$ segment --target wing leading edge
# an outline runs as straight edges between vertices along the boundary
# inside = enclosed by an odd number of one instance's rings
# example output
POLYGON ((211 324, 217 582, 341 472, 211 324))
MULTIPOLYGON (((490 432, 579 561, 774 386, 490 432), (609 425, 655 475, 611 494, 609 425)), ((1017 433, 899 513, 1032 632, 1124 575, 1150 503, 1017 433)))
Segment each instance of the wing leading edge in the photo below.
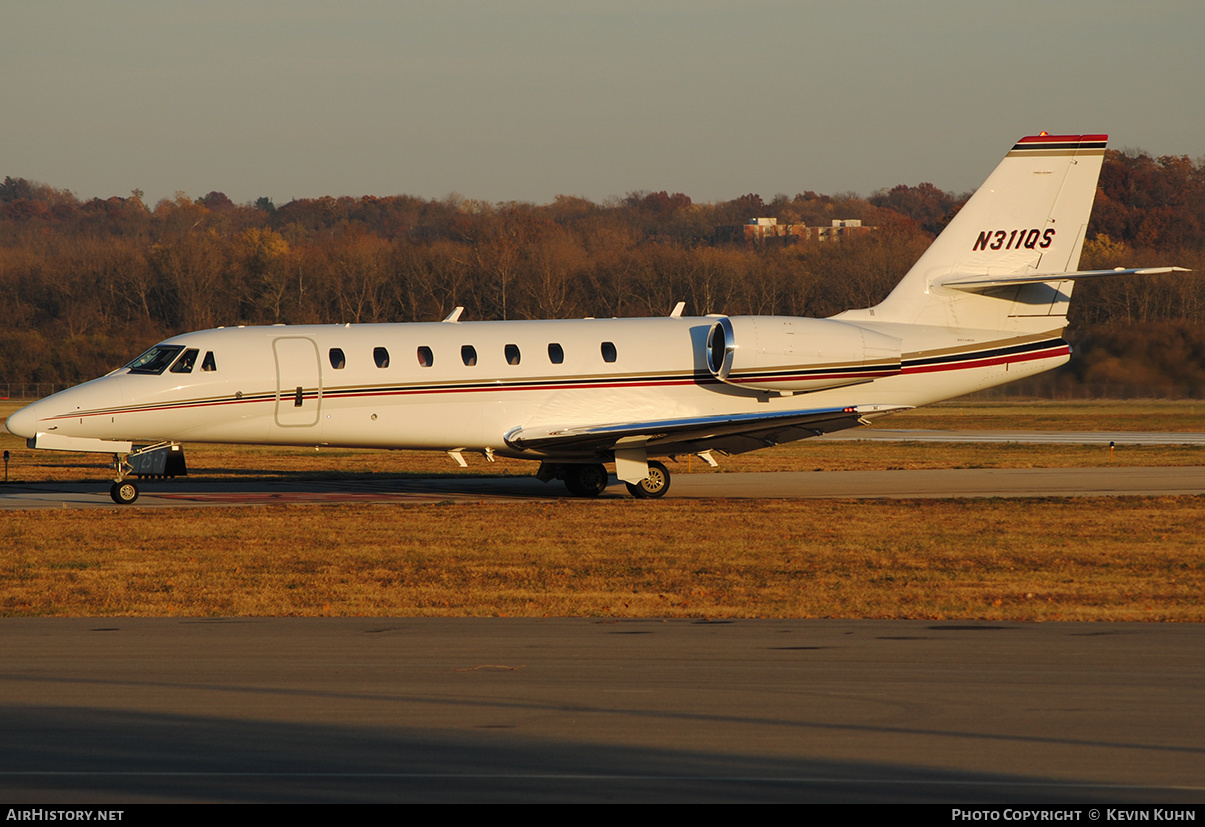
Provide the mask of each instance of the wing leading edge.
POLYGON ((513 429, 504 438, 509 447, 531 456, 566 458, 606 458, 616 450, 640 446, 650 454, 661 455, 687 454, 715 450, 736 454, 867 424, 866 415, 904 410, 905 406, 873 405, 717 416, 695 417, 560 428, 538 427, 513 429))

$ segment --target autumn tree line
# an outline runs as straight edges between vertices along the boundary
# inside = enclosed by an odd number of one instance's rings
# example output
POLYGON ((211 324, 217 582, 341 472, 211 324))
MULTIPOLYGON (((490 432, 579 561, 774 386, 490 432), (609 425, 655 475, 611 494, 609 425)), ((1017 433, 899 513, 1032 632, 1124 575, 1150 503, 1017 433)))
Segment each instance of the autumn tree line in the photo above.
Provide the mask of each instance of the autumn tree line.
MULTIPOLYGON (((776 196, 769 202, 754 194, 719 203, 696 203, 682 193, 638 192, 602 203, 561 195, 548 204, 482 202, 455 196, 429 200, 406 195, 300 199, 278 206, 266 198, 238 205, 218 191, 193 199, 182 193, 149 207, 138 190, 125 197, 84 200, 44 184, 8 177, 0 186, 0 286, 5 317, 0 328, 0 396, 33 383, 74 383, 106 373, 170 334, 225 325, 435 321, 462 305, 465 320, 663 315, 684 300, 687 313, 824 315, 880 302, 969 196, 944 192, 930 184, 902 185, 862 198, 854 194, 776 196), (875 230, 834 243, 730 243, 717 230, 759 217, 775 217, 780 223, 827 227, 833 219, 858 219, 875 230)), ((1078 286, 1068 335, 1079 357, 1052 379, 1034 380, 1028 390, 1051 394, 1200 395, 1205 386, 1205 274, 1143 279, 1108 279, 1078 286)), ((1174 264, 1205 272, 1205 161, 1108 151, 1082 262, 1083 269, 1174 264)))

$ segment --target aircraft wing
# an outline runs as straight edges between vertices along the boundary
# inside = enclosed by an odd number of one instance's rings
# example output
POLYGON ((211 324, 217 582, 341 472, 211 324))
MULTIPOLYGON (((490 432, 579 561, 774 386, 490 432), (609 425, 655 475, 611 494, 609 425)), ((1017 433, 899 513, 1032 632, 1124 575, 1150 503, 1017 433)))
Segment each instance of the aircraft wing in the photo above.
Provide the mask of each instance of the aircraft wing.
POLYGON ((904 406, 872 405, 682 418, 559 428, 543 426, 513 429, 504 439, 512 448, 538 456, 557 457, 604 457, 617 447, 643 446, 651 454, 661 455, 684 454, 713 450, 735 454, 867 424, 866 415, 905 410, 904 406))
POLYGON ((972 292, 978 292, 993 288, 1096 278, 1132 275, 1154 275, 1178 272, 1191 272, 1187 268, 1177 267, 1156 267, 1150 268, 1117 269, 1038 274, 1032 274, 992 277, 985 275, 956 275, 943 278, 935 282, 938 286, 972 292))

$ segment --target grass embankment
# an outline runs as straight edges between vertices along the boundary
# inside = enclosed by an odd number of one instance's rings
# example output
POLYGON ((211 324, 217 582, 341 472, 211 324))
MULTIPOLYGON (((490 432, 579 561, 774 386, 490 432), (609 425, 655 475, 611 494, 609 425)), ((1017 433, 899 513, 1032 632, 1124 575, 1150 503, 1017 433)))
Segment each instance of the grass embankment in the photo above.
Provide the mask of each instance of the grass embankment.
MULTIPOLYGON (((1200 537, 1205 497, 933 501, 574 501, 397 506, 350 505, 139 511, 37 511, 0 513, 0 615, 127 616, 287 615, 959 618, 997 620, 1204 620, 1205 544, 1200 537)), ((827 468, 1046 467, 1110 464, 1107 448, 1072 446, 817 443, 808 441, 722 461, 724 471, 827 468)), ((948 405, 881 421, 889 427, 1038 429, 1041 423, 1068 430, 1205 430, 1205 406, 1188 403, 1073 405, 948 405)), ((446 455, 381 452, 188 446, 192 473, 207 476, 306 476, 458 473, 446 455)), ((14 479, 105 479, 104 464, 94 457, 27 451, 12 437, 2 446, 15 452, 14 479)), ((1201 448, 1118 447, 1111 463, 1140 465, 1205 464, 1201 448)), ((475 461, 468 473, 532 473, 532 464, 475 461)), ((689 470, 706 470, 696 458, 689 470)))

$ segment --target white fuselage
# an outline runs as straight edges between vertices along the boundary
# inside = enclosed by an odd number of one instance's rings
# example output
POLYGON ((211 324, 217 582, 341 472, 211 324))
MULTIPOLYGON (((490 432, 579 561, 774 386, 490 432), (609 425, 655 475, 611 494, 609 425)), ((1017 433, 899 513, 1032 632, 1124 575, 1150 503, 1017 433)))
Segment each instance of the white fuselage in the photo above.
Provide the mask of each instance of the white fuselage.
POLYGON ((857 406, 862 413, 922 405, 1045 371, 1068 360, 1068 349, 1055 332, 1020 337, 1009 333, 869 322, 852 325, 898 341, 902 362, 894 374, 806 393, 782 394, 719 382, 708 365, 708 337, 717 317, 635 319, 248 327, 215 329, 176 336, 161 344, 198 351, 190 372, 142 374, 124 368, 31 405, 10 417, 9 430, 29 438, 39 434, 88 440, 319 445, 391 449, 478 450, 519 457, 541 458, 507 443, 506 436, 517 429, 584 426, 787 411, 804 407, 857 406))

